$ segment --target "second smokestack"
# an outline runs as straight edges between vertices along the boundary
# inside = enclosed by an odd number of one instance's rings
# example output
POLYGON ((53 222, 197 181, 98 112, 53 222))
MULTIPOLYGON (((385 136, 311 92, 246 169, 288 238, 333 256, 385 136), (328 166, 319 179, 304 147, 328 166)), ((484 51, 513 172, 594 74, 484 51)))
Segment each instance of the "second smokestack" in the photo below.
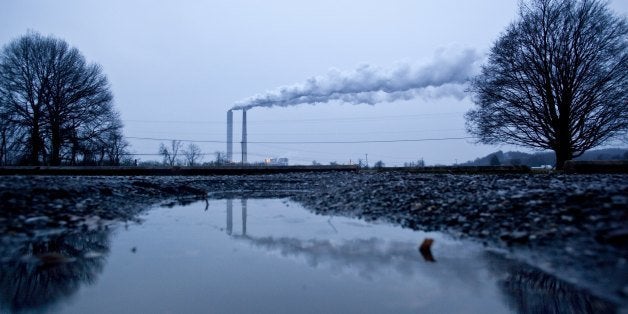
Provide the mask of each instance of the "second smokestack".
POLYGON ((232 110, 228 110, 227 113, 227 147, 226 158, 228 163, 231 163, 233 160, 233 114, 232 110))
POLYGON ((246 113, 246 109, 243 109, 242 124, 242 140, 241 144, 242 150, 242 163, 243 165, 247 163, 247 124, 246 113))

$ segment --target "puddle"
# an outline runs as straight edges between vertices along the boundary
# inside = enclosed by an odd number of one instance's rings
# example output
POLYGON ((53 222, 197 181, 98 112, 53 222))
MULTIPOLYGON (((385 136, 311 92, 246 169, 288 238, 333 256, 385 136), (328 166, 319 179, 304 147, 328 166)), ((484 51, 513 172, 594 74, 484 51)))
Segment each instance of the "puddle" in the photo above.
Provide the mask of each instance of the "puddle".
POLYGON ((95 230, 51 238, 45 242, 30 242, 3 248, 4 258, 0 263, 0 312, 103 313, 514 313, 541 312, 559 313, 614 312, 613 306, 559 281, 550 276, 487 251, 477 244, 455 240, 439 233, 422 233, 384 224, 375 224, 348 218, 315 215, 287 199, 221 200, 200 201, 183 206, 155 208, 144 215, 142 224, 119 225, 104 231, 95 230), (429 256, 420 252, 419 246, 425 238, 435 239, 429 256))

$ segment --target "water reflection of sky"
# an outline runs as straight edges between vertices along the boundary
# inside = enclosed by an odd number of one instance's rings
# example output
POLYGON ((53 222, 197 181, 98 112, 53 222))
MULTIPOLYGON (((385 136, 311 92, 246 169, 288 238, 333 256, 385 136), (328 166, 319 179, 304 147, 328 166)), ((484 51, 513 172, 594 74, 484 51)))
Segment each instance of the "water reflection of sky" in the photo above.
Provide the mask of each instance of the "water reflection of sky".
MULTIPOLYGON (((554 291, 557 282, 551 277, 519 266, 496 255, 489 255, 478 245, 453 240, 438 233, 423 233, 381 224, 373 224, 354 219, 315 215, 296 204, 283 199, 215 200, 149 211, 140 225, 133 225, 112 234, 110 230, 102 235, 62 241, 60 245, 70 246, 82 258, 62 266, 77 270, 68 284, 47 285, 32 279, 59 272, 42 269, 35 273, 22 274, 23 289, 56 291, 56 286, 67 289, 65 293, 46 293, 57 300, 56 307, 50 307, 51 300, 43 299, 42 305, 32 304, 31 309, 43 311, 50 308, 66 313, 413 313, 504 313, 554 309, 558 307, 610 309, 607 304, 560 286, 560 291, 554 291), (436 263, 425 262, 417 247, 426 236, 436 240, 432 248, 436 263), (103 252, 107 255, 96 255, 92 252, 103 252)), ((15 269, 15 263, 23 268, 31 265, 22 258, 12 264, 3 262, 1 277, 5 280, 21 276, 15 269)), ((2 292, 8 291, 9 282, 3 282, 2 292)), ((13 296, 21 294, 13 289, 13 296)))

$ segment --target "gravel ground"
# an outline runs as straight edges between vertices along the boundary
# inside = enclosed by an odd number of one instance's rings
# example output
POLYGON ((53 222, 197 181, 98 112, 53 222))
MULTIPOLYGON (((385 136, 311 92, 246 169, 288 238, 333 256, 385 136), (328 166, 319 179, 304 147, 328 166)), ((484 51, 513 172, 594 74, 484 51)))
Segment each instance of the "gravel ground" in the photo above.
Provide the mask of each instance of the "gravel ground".
POLYGON ((362 173, 292 174, 248 176, 184 177, 54 177, 0 176, 0 244, 6 249, 11 242, 70 230, 99 228, 116 221, 136 220, 138 213, 156 204, 182 203, 206 198, 207 193, 216 198, 226 197, 224 192, 249 197, 288 196, 316 213, 353 216, 368 220, 383 220, 416 230, 441 231, 482 242, 491 248, 497 248, 530 264, 626 306, 628 297, 628 175, 473 175, 413 174, 382 172, 360 172, 362 173))

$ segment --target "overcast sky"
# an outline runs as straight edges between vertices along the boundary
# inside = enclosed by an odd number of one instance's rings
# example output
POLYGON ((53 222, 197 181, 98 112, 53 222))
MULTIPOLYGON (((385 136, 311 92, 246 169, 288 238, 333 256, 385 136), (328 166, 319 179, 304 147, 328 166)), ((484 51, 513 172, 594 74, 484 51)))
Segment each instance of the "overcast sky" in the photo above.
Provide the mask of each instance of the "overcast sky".
MULTIPOLYGON (((334 0, 300 1, 139 1, 119 0, 97 1, 63 1, 5 0, 0 11, 0 43, 5 44, 30 30, 63 38, 81 51, 89 61, 101 64, 110 81, 116 105, 125 125, 124 132, 132 146, 130 151, 140 154, 156 154, 161 140, 143 140, 138 138, 175 139, 224 142, 226 135, 226 111, 238 102, 281 86, 304 82, 310 77, 326 75, 332 69, 349 72, 366 65, 379 69, 395 68, 402 64, 420 65, 432 62, 438 53, 463 51, 468 48, 484 55, 506 26, 517 17, 517 0, 351 1, 334 0)), ((469 98, 420 96, 414 99, 380 103, 375 105, 342 103, 338 101, 314 105, 299 105, 290 107, 254 108, 248 111, 248 137, 250 142, 315 142, 393 140, 466 137, 463 114, 473 106, 469 98)), ((476 158, 497 150, 511 150, 517 147, 476 145, 472 139, 416 142, 321 144, 249 144, 249 161, 261 160, 266 157, 288 157, 291 164, 309 164, 313 161, 347 163, 368 158, 370 164, 379 159, 392 166, 423 158, 427 164, 451 164, 476 158)), ((226 150, 224 143, 196 142, 206 154, 226 150)), ((612 0, 609 5, 620 14, 628 15, 628 1, 612 0)), ((241 112, 236 110, 234 138, 239 142, 241 112)), ((159 156, 139 155, 140 160, 158 160, 159 156)), ((241 149, 237 142, 234 147, 236 154, 241 149)), ((212 160, 214 156, 205 156, 204 161, 212 160)))

